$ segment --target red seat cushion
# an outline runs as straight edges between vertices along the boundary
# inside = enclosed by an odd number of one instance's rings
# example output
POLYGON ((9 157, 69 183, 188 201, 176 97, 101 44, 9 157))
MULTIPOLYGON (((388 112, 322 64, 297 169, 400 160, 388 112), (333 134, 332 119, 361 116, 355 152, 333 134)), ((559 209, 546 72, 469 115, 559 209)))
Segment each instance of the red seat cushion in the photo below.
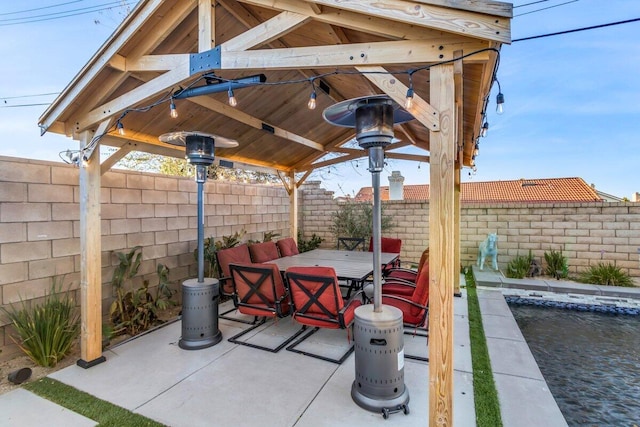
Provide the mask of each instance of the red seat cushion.
POLYGON ((276 241, 276 244, 282 257, 287 256, 292 256, 298 254, 299 252, 297 245, 294 239, 290 237, 276 241))
POLYGON ((249 250, 251 257, 252 262, 257 263, 262 263, 270 261, 279 258, 278 250, 275 242, 270 241, 268 242, 256 243, 249 246, 249 250))
MULTIPOLYGON (((243 244, 238 246, 219 250, 216 254, 217 259, 221 276, 222 279, 231 277, 229 266, 232 263, 241 263, 239 264, 251 263, 251 259, 247 244, 243 244)), ((222 280, 222 287, 221 292, 224 294, 229 295, 233 293, 233 284, 231 280, 222 280)))
MULTIPOLYGON (((236 270, 232 270, 234 282, 238 296, 238 300, 242 303, 237 307, 241 313, 249 315, 262 316, 276 316, 276 302, 286 295, 286 290, 278 267, 274 264, 258 264, 254 263, 244 264, 234 264, 239 268, 236 270), (252 288, 257 286, 259 284, 258 292, 252 292, 252 288), (260 283, 259 282, 266 275, 268 276, 260 283)), ((283 300, 280 306, 281 313, 283 316, 288 314, 290 310, 289 298, 283 300)))

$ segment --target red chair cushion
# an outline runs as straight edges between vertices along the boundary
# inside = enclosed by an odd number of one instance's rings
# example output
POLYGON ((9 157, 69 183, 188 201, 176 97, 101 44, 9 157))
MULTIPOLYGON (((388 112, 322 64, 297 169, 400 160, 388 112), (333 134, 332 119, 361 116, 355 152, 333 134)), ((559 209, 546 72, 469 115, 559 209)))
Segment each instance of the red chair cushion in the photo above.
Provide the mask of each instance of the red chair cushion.
POLYGON ((292 256, 300 253, 299 252, 296 242, 293 238, 289 237, 290 238, 285 238, 277 241, 276 244, 282 257, 287 256, 292 256))
MULTIPOLYGON (((251 263, 251 259, 247 244, 243 244, 238 246, 219 250, 216 255, 221 275, 221 278, 230 278, 231 276, 229 266, 232 263, 251 263)), ((231 280, 223 280, 221 292, 224 294, 229 295, 233 293, 233 284, 231 280)))
POLYGON ((270 261, 279 258, 278 250, 275 242, 270 241, 268 242, 256 243, 249 246, 249 250, 251 257, 252 262, 257 263, 262 263, 270 261))
MULTIPOLYGON (((236 264, 241 270, 232 270, 234 282, 239 300, 242 304, 238 305, 238 310, 242 313, 247 315, 262 316, 276 316, 275 310, 276 302, 286 295, 286 290, 278 267, 274 264, 257 264, 253 263, 245 264, 236 264), (252 290, 265 275, 268 275, 259 285, 259 291, 249 294, 252 290), (274 310, 271 314, 268 310, 274 310), (245 267, 250 269, 241 269, 245 267)), ((288 298, 282 301, 280 308, 283 316, 288 314, 290 310, 290 304, 288 298)))

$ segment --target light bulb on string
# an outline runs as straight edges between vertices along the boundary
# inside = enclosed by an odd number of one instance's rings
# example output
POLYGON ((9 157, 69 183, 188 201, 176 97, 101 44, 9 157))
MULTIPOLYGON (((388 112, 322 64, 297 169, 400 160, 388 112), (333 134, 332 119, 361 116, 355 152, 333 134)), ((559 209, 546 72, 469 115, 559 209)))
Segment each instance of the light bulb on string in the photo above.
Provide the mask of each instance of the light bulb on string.
POLYGON ((116 125, 116 129, 119 135, 124 136, 126 135, 126 133, 123 125, 122 122, 118 121, 116 125))
POLYGON ((174 103, 173 99, 171 99, 170 104, 170 117, 174 119, 178 117, 178 114, 175 103, 174 103))
POLYGON ((309 110, 314 110, 316 107, 316 102, 317 94, 312 82, 313 89, 312 93, 310 95, 307 106, 309 110))
POLYGON ((488 122, 485 121, 482 127, 481 131, 481 135, 482 137, 486 137, 489 129, 489 125, 488 122))
POLYGON ((504 95, 500 92, 499 92, 496 97, 496 113, 500 115, 503 114, 504 110, 503 106, 504 104, 504 95))
POLYGON ((405 100, 405 108, 406 110, 410 110, 413 106, 413 103, 414 91, 412 87, 409 87, 409 90, 408 88, 405 100))
POLYGON ((237 100, 234 95, 233 91, 230 84, 228 91, 228 104, 232 107, 236 107, 237 105, 237 100))

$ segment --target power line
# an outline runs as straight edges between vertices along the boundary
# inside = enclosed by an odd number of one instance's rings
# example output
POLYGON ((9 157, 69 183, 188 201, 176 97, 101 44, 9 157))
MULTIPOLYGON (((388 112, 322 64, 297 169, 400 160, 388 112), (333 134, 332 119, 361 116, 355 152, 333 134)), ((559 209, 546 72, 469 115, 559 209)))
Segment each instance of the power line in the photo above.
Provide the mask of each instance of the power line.
MULTIPOLYGON (((42 21, 44 20, 57 19, 65 17, 78 15, 84 13, 90 13, 110 9, 119 5, 122 1, 111 1, 111 2, 80 8, 78 8, 62 11, 24 17, 14 18, 0 19, 0 25, 4 26, 9 25, 42 21), (88 11, 86 12, 80 12, 82 11, 88 11), (43 18, 41 19, 35 19, 37 18, 43 18)), ((122 5, 127 5, 131 3, 127 3, 122 5)))
POLYGON ((513 16, 514 18, 516 17, 534 13, 554 8, 558 7, 572 3, 579 1, 580 0, 573 0, 547 7, 538 9, 531 11, 519 14, 513 16))
POLYGON ((1 100, 15 99, 26 98, 39 97, 44 96, 57 95, 60 93, 58 92, 53 92, 49 93, 32 94, 26 95, 19 95, 7 97, 0 97, 1 100))
POLYGON ((0 13, 0 16, 13 15, 26 13, 36 11, 53 8, 79 2, 86 1, 84 0, 74 0, 76 1, 71 1, 63 3, 47 6, 31 9, 29 9, 13 12, 0 13))
POLYGON ((539 0, 537 1, 536 1, 528 3, 521 5, 516 6, 512 7, 515 9, 516 8, 523 7, 536 4, 546 2, 550 0, 539 0))
POLYGON ((50 105, 50 103, 35 103, 31 104, 26 104, 6 105, 0 105, 0 108, 11 108, 26 107, 41 106, 50 105))
POLYGON ((604 24, 597 25, 588 27, 585 27, 557 32, 528 37, 516 39, 512 40, 512 43, 529 40, 547 37, 566 34, 584 31, 601 28, 618 25, 640 21, 640 17, 632 19, 604 24))

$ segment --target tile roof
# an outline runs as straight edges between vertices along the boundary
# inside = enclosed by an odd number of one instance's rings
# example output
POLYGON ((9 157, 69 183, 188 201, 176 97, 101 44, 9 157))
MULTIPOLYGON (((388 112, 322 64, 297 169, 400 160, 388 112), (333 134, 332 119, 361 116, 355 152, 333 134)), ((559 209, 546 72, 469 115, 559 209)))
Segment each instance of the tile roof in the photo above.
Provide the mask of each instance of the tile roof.
MULTIPOLYGON (((580 202, 603 201, 596 191, 581 178, 564 178, 525 179, 502 181, 466 182, 461 184, 461 201, 466 202, 580 202)), ((404 185, 403 192, 404 200, 429 200, 429 184, 422 185, 404 185)), ((355 201, 369 201, 373 199, 371 187, 362 187, 355 197, 355 201)), ((381 200, 389 200, 389 187, 385 186, 381 188, 381 200)))

